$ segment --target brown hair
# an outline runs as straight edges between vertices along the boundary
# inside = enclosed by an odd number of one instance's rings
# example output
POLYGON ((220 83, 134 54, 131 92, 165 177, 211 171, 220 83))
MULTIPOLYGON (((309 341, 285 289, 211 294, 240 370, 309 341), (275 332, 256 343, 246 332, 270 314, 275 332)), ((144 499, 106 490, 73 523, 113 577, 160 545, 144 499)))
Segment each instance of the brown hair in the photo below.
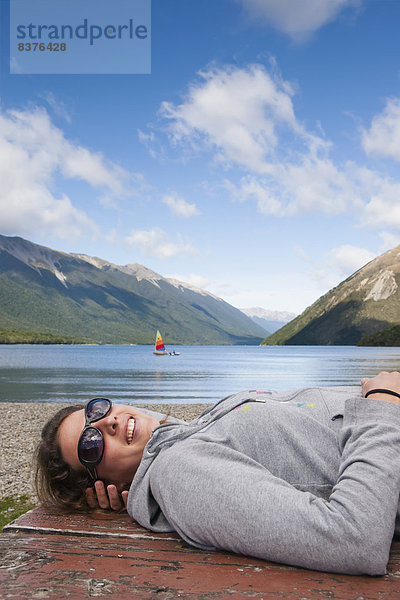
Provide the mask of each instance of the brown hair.
POLYGON ((34 482, 37 495, 41 503, 46 506, 53 506, 66 510, 89 510, 89 506, 86 500, 85 493, 86 488, 92 484, 91 479, 86 470, 74 470, 63 460, 58 440, 58 429, 64 419, 75 411, 83 409, 84 405, 79 404, 62 408, 46 423, 42 430, 41 439, 36 449, 35 460, 36 464, 34 482))

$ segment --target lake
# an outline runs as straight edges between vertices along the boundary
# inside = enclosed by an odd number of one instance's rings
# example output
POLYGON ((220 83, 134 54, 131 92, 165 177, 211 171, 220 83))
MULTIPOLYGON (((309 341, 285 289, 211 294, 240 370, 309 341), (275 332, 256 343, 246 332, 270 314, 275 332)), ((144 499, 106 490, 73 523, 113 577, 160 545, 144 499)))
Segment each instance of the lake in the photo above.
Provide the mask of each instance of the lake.
POLYGON ((311 386, 324 386, 358 384, 362 376, 371 376, 382 370, 400 370, 400 348, 353 347, 347 346, 178 346, 179 356, 153 356, 151 346, 126 346, 2 345, 0 349, 0 401, 23 402, 49 401, 54 402, 68 402, 83 401, 96 396, 105 396, 120 402, 149 403, 212 403, 231 393, 246 389, 271 389, 280 390, 311 386))

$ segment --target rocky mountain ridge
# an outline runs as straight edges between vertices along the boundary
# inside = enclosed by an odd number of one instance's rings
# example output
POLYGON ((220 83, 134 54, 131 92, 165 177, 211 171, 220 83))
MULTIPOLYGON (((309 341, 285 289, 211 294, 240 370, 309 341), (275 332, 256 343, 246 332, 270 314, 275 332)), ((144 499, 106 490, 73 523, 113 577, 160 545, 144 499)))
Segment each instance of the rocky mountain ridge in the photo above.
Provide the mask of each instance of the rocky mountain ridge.
POLYGON ((372 260, 310 306, 300 315, 281 329, 264 340, 263 344, 277 344, 350 345, 362 343, 365 337, 377 334, 400 324, 400 245, 372 260))
POLYGON ((181 282, 167 279, 139 264, 119 266, 97 257, 59 252, 17 237, 0 236, 0 330, 27 331, 41 334, 83 338, 90 342, 101 343, 153 343, 156 330, 161 329, 165 340, 171 343, 202 344, 258 344, 265 335, 265 331, 240 311, 212 294, 181 282))

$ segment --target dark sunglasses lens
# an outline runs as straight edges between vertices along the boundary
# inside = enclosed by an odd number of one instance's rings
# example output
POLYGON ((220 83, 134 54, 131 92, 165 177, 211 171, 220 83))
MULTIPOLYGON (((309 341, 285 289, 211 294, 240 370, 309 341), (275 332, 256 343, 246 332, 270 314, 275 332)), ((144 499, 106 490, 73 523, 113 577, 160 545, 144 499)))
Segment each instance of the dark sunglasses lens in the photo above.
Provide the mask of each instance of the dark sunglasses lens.
POLYGON ((78 445, 78 455, 80 459, 86 462, 95 464, 99 462, 102 456, 104 447, 104 442, 103 437, 99 431, 94 428, 89 427, 83 432, 78 445))
POLYGON ((86 416, 90 422, 94 422, 99 420, 105 416, 110 409, 112 403, 107 399, 94 399, 89 402, 86 407, 86 416))

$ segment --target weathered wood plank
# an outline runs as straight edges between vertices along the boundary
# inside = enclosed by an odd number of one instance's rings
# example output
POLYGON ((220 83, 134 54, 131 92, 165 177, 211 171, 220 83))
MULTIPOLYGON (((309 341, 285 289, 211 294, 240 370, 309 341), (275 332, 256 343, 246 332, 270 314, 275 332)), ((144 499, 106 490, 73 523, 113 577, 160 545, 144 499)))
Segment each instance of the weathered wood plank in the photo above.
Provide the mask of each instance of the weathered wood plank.
POLYGON ((58 533, 74 533, 78 535, 88 535, 104 537, 126 537, 130 538, 141 537, 152 539, 157 538, 180 539, 178 535, 174 533, 160 534, 151 532, 145 529, 132 520, 126 513, 117 513, 102 511, 87 514, 79 513, 65 514, 55 510, 41 508, 37 508, 26 513, 4 528, 3 532, 12 532, 16 530, 23 532, 58 533))
POLYGON ((378 578, 337 575, 299 569, 224 552, 204 552, 188 546, 173 534, 152 534, 131 521, 128 516, 104 513, 88 522, 86 515, 61 515, 40 509, 26 514, 7 528, 0 537, 0 583, 1 597, 9 599, 42 598, 46 599, 100 597, 138 598, 142 600, 201 600, 253 598, 257 600, 283 599, 294 600, 318 600, 329 598, 344 600, 400 600, 400 542, 394 542, 388 575, 378 578))

